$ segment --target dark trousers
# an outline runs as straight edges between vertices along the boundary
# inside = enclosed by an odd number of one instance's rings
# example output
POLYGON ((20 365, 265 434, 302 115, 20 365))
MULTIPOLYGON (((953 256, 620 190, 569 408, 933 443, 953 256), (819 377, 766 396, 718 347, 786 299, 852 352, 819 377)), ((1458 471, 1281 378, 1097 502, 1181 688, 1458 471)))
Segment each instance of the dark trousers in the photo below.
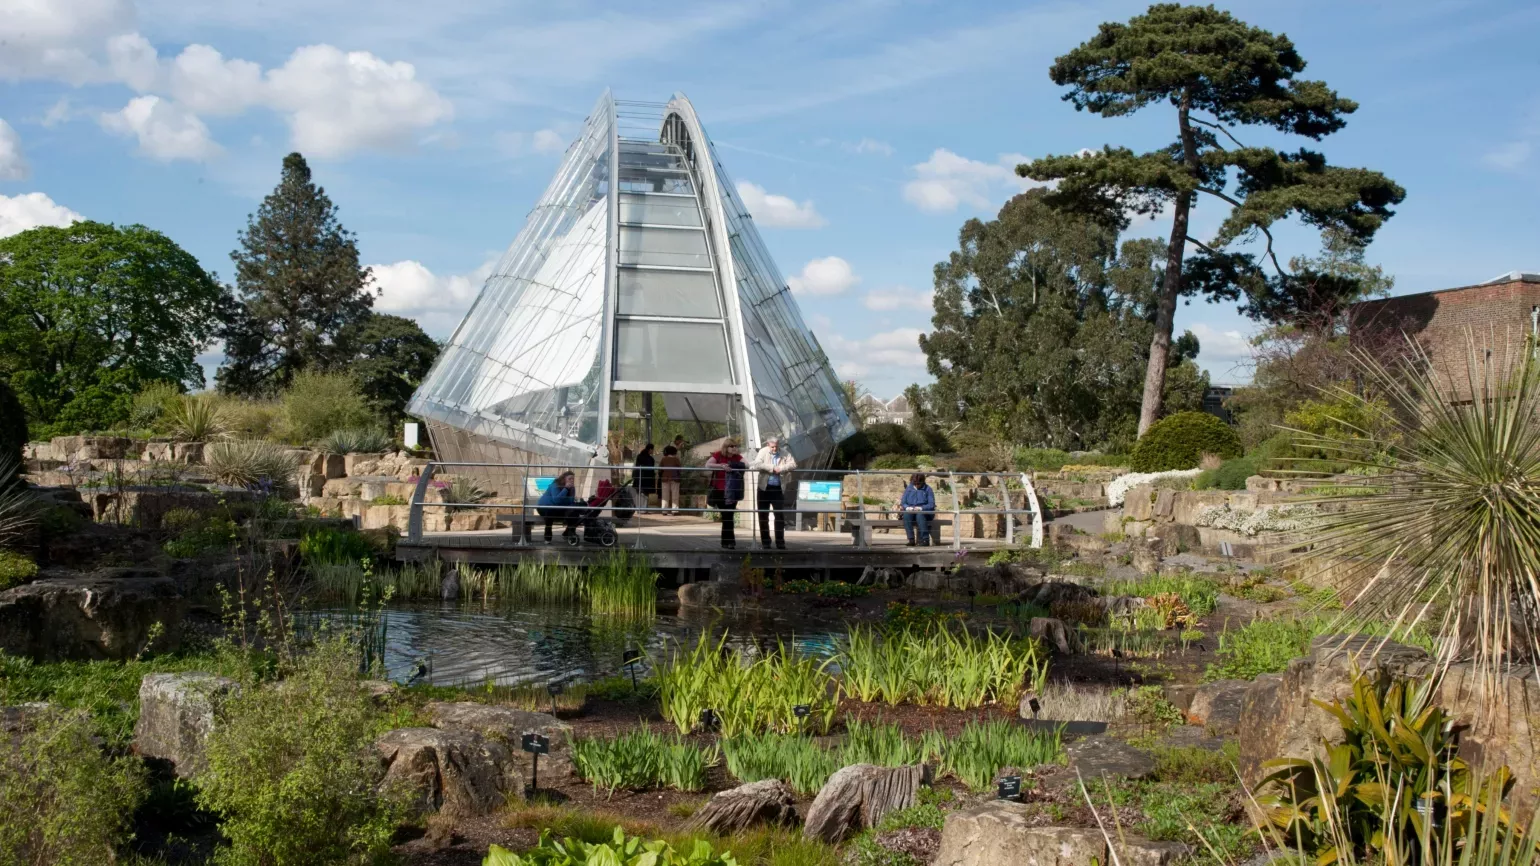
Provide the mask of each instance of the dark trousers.
POLYGON ((931 513, 924 511, 906 511, 901 514, 906 536, 908 541, 924 544, 930 544, 930 523, 931 513))
POLYGON ((549 508, 541 510, 540 514, 544 519, 544 539, 549 542, 552 538, 553 525, 559 521, 564 523, 564 535, 570 535, 574 533, 581 520, 582 508, 549 508))
POLYGON ((726 504, 722 490, 711 490, 708 494, 708 506, 718 510, 721 521, 721 543, 725 546, 735 543, 734 520, 736 512, 736 503, 731 507, 726 504))
POLYGON ((775 513, 774 523, 775 527, 774 538, 775 546, 782 549, 785 545, 784 536, 786 516, 786 504, 784 490, 777 486, 768 486, 759 492, 758 514, 759 534, 762 545, 767 547, 771 544, 770 527, 770 512, 773 507, 775 513))

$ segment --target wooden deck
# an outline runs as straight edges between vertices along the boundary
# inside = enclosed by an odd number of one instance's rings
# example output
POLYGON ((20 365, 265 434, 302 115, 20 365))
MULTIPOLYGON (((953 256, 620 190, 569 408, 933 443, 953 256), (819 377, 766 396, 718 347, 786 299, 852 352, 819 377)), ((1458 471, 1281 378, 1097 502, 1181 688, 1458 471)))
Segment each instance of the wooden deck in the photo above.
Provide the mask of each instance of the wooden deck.
MULTIPOLYGON (((620 547, 646 554, 657 569, 707 569, 719 565, 737 568, 747 557, 750 567, 795 570, 858 569, 868 566, 932 569, 949 567, 957 560, 949 527, 943 529, 940 547, 907 547, 902 530, 874 532, 870 548, 856 548, 848 532, 786 530, 786 550, 759 549, 756 523, 751 530, 741 518, 736 531, 737 549, 725 550, 719 546, 720 524, 687 517, 648 516, 618 529, 620 547)), ((446 561, 479 564, 503 564, 531 560, 578 567, 608 555, 611 549, 590 543, 572 547, 561 540, 559 524, 552 544, 545 544, 538 528, 533 544, 524 544, 508 529, 471 532, 424 533, 420 543, 401 538, 397 546, 397 559, 415 561, 437 557, 446 561)), ((1005 540, 963 538, 962 547, 971 561, 1007 545, 1005 540)))

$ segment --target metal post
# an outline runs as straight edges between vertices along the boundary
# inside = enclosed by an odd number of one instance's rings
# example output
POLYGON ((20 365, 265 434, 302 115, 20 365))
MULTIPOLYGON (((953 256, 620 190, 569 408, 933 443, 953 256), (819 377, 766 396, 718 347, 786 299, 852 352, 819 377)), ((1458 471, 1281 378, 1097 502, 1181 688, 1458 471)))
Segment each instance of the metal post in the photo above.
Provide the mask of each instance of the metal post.
POLYGON ((414 544, 421 543, 423 532, 423 499, 434 472, 435 463, 429 462, 423 469, 420 475, 409 506, 408 541, 414 544))
MULTIPOLYGON (((857 481, 857 521, 865 521, 865 504, 863 474, 863 470, 855 470, 857 481)), ((854 528, 858 547, 866 548, 868 540, 865 527, 859 524, 854 528)))
POLYGON ((1006 540, 1008 545, 1014 545, 1015 538, 1013 505, 1007 485, 1005 473, 1000 474, 1000 488, 1002 505, 1006 527, 1006 540))
POLYGON ((961 498, 955 473, 949 471, 948 476, 953 502, 954 529, 953 550, 961 550, 961 498))

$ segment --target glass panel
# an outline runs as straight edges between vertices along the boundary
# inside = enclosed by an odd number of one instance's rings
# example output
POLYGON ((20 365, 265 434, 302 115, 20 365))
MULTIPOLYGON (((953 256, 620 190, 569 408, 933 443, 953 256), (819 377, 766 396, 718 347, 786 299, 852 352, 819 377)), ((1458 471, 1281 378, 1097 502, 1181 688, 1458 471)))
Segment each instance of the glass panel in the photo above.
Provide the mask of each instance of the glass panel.
POLYGON ((618 310, 621 314, 720 318, 721 312, 714 276, 708 272, 654 270, 620 268, 618 278, 619 303, 618 310))
POLYGON ((708 268, 711 264, 704 232, 699 230, 642 228, 633 226, 621 226, 619 241, 620 264, 634 264, 708 268))
POLYGON ((624 223, 641 223, 657 225, 670 225, 699 227, 702 223, 699 209, 693 198, 669 197, 651 197, 633 194, 623 194, 620 198, 619 222, 624 223))
POLYGON ((719 324, 643 321, 620 321, 619 325, 616 376, 618 380, 666 383, 725 384, 732 384, 724 328, 719 324))

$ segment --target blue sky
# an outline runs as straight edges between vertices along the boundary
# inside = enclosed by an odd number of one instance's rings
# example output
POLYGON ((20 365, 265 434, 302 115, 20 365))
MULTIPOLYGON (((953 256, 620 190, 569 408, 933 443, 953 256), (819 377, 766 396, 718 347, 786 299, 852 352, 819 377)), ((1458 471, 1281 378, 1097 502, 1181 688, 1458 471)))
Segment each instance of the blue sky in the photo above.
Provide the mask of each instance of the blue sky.
MULTIPOLYGON (((380 308, 416 317, 437 337, 452 331, 490 261, 511 241, 598 94, 608 86, 622 99, 662 101, 677 90, 690 96, 821 340, 840 369, 886 397, 925 375, 915 336, 928 327, 931 268, 951 251, 964 218, 991 214, 1023 185, 1010 170, 1023 158, 1115 143, 1145 149, 1168 143, 1174 119, 1163 107, 1115 121, 1074 112, 1046 76, 1051 59, 1094 34, 1098 22, 1130 18, 1146 3, 800 2, 776 0, 649 3, 296 0, 0 0, 0 235, 80 217, 159 228, 224 277, 244 219, 275 183, 283 154, 304 151, 381 280, 380 308)), ((1540 270, 1535 213, 1540 141, 1540 5, 1490 0, 1359 2, 1224 3, 1246 22, 1290 35, 1318 77, 1362 105, 1347 127, 1320 145, 1334 163, 1381 169, 1409 189, 1407 200, 1369 251, 1404 293, 1471 284, 1517 269, 1540 270)), ((1200 360, 1219 381, 1244 380, 1248 324, 1228 305, 1193 303, 1177 319, 1203 342, 1200 360)), ((1316 252, 1313 234, 1285 229, 1279 239, 1284 255, 1316 252)), ((1205 207, 1195 227, 1210 231, 1224 215, 1205 207)), ((1155 220, 1131 230, 1159 233, 1167 224, 1155 220)), ((1247 142, 1286 143, 1254 132, 1247 142)))

